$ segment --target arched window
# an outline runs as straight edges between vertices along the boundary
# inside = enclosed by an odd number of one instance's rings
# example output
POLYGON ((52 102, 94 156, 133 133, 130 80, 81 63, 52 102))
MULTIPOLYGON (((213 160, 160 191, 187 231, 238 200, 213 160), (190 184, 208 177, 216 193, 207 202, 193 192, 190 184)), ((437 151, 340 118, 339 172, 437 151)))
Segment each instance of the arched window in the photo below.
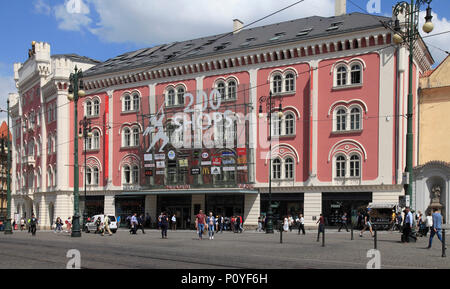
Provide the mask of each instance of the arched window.
POLYGON ((273 76, 273 93, 281 93, 282 91, 282 76, 278 74, 277 74, 273 76))
POLYGON ((294 160, 291 158, 289 157, 285 159, 285 179, 294 179, 294 160))
POLYGON ((350 177, 360 177, 360 157, 357 155, 352 155, 350 159, 350 177))
POLYGON ((123 142, 122 146, 125 147, 130 147, 131 145, 131 132, 129 128, 127 127, 123 129, 123 142))
POLYGON ((133 93, 133 110, 135 111, 139 111, 140 107, 140 101, 139 94, 135 93, 134 95, 133 93))
POLYGON ((295 77, 293 73, 287 73, 285 77, 285 91, 287 92, 291 92, 295 91, 295 77))
POLYGON ((93 139, 91 149, 99 149, 100 147, 100 134, 98 130, 94 130, 92 138, 92 141, 93 139))
POLYGON ((285 135, 294 135, 295 133, 295 118, 293 114, 291 113, 287 113, 285 116, 285 135))
POLYGON ((139 182, 139 170, 138 166, 133 166, 132 173, 132 183, 134 184, 138 184, 139 182))
POLYGON ((281 160, 277 158, 273 160, 272 165, 272 178, 277 180, 281 179, 281 160))
POLYGON ((124 104, 123 111, 128 112, 126 111, 130 111, 132 110, 131 107, 131 96, 127 94, 127 95, 124 96, 124 104))
POLYGON ((100 103, 98 99, 95 99, 94 102, 94 115, 97 116, 99 115, 100 111, 100 103))
POLYGON ((86 170, 86 185, 92 185, 92 169, 89 167, 87 167, 86 170))
POLYGON ((346 166, 346 160, 344 156, 341 155, 336 157, 336 177, 341 178, 345 177, 346 173, 345 174, 346 166))
POLYGON ((236 99, 236 82, 233 80, 232 80, 228 82, 228 92, 226 96, 226 99, 236 99))
POLYGON ((93 173, 93 183, 94 185, 98 185, 99 183, 99 168, 95 167, 94 166, 93 173))
POLYGON ((169 89, 167 93, 167 98, 166 105, 169 106, 174 106, 175 104, 175 90, 173 89, 169 89))
POLYGON ((222 100, 226 98, 225 89, 225 83, 222 81, 221 81, 217 83, 217 89, 219 92, 221 96, 221 98, 222 100))
POLYGON ((126 164, 123 168, 123 184, 130 184, 131 182, 131 170, 129 166, 127 165, 126 164))
POLYGON ((339 109, 336 114, 336 131, 342 131, 346 130, 346 110, 344 109, 339 109))
POLYGON ((350 129, 353 130, 360 130, 361 128, 361 112, 359 108, 356 107, 351 109, 350 118, 350 129))
POLYGON ((86 114, 87 116, 91 116, 92 114, 92 103, 91 101, 87 101, 86 104, 86 114))
POLYGON ((355 64, 351 66, 351 84, 360 84, 361 82, 361 66, 359 64, 355 64))
POLYGON ((279 118, 278 113, 273 113, 271 117, 272 117, 272 135, 275 136, 279 136, 281 133, 282 132, 281 129, 282 122, 280 116, 279 118))
POLYGON ((347 71, 346 67, 342 66, 340 66, 337 70, 337 76, 336 81, 337 79, 337 86, 343 86, 347 84, 347 71))
POLYGON ((139 133, 139 128, 135 127, 134 129, 133 127, 133 146, 137 147, 138 145, 139 147, 139 139, 140 141, 139 136, 140 136, 139 133))
POLYGON ((179 87, 181 88, 178 88, 177 93, 177 104, 180 105, 184 104, 184 97, 185 91, 183 87, 179 87))

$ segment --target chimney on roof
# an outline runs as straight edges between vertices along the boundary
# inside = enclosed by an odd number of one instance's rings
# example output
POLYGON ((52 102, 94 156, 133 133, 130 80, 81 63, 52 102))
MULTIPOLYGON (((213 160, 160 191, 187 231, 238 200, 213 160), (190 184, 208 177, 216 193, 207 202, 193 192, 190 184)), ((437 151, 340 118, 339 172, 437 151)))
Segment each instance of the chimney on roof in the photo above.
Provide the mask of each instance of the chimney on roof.
POLYGON ((346 14, 346 0, 335 0, 335 16, 341 16, 346 14))
POLYGON ((243 26, 243 22, 238 19, 234 19, 233 22, 233 34, 235 34, 239 33, 242 29, 244 25, 243 26))

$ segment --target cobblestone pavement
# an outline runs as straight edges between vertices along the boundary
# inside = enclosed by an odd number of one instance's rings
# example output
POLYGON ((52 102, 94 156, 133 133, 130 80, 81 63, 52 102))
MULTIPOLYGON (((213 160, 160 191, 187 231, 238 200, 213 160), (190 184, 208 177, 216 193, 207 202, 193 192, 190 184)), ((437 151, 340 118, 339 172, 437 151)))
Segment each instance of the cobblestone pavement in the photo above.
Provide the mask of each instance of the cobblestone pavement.
MULTIPOLYGON (((23 232, 15 231, 13 235, 5 235, 0 231, 0 268, 49 268, 64 269, 69 259, 66 256, 69 249, 76 249, 81 252, 81 268, 114 268, 205 269, 293 269, 308 268, 323 269, 344 268, 365 269, 370 258, 366 257, 369 250, 374 248, 374 241, 368 232, 361 238, 356 230, 352 241, 350 233, 327 229, 325 248, 321 242, 316 241, 316 231, 307 231, 305 237, 294 232, 283 233, 283 243, 280 245, 280 232, 270 235, 253 231, 246 231, 240 235, 229 232, 216 234, 214 240, 209 240, 207 235, 200 241, 195 231, 168 231, 168 239, 162 239, 159 230, 146 230, 146 234, 130 235, 127 230, 119 230, 116 234, 103 236, 91 233, 85 234, 80 238, 72 238, 66 233, 56 234, 50 231, 38 231, 36 236, 23 232)), ((436 236, 432 249, 426 249, 428 238, 418 238, 417 243, 401 244, 399 232, 379 232, 377 246, 381 254, 381 268, 389 269, 412 268, 450 268, 450 257, 442 258, 441 243, 436 236)))

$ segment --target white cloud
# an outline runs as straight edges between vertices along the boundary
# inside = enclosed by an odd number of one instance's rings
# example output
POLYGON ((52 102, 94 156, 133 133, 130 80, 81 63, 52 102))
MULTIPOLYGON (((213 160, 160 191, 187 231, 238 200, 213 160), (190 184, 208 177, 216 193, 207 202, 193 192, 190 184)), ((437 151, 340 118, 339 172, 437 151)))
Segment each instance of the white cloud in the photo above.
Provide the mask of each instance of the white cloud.
POLYGON ((51 8, 49 4, 46 0, 34 0, 34 3, 35 11, 40 14, 50 15, 51 11, 51 8))
MULTIPOLYGON (((83 26, 104 41, 120 43, 129 42, 137 44, 158 44, 190 39, 232 31, 232 20, 238 18, 246 24, 296 2, 292 0, 265 1, 259 0, 230 0, 226 1, 218 0, 171 0, 167 1, 159 0, 130 0, 126 1, 120 0, 85 0, 98 16, 98 22, 91 26, 92 15, 90 19, 87 14, 78 15, 76 19, 72 18, 67 19, 68 14, 63 11, 61 6, 57 7, 57 18, 60 22, 60 29, 80 30, 83 26)), ((334 12, 334 0, 314 0, 298 4, 263 21, 258 22, 255 26, 273 23, 315 15, 322 16, 331 16, 334 12)))
MULTIPOLYGON (((450 51, 450 33, 447 34, 445 34, 429 37, 425 37, 424 40, 426 44, 428 44, 429 49, 435 61, 435 67, 446 58, 447 54, 441 50, 450 51)), ((433 12, 432 14, 433 18, 432 21, 434 25, 434 29, 429 35, 437 34, 443 32, 450 31, 450 22, 446 17, 439 18, 439 15, 433 12)), ((428 35, 422 31, 422 27, 425 21, 424 18, 427 12, 420 12, 419 28, 423 37, 428 35)))
POLYGON ((86 28, 91 24, 92 20, 88 15, 90 14, 90 10, 88 6, 81 0, 66 0, 64 4, 58 5, 54 7, 54 13, 56 18, 58 22, 58 28, 62 30, 73 31, 80 31, 84 28, 86 28), (74 3, 78 4, 75 6, 70 6, 74 3))

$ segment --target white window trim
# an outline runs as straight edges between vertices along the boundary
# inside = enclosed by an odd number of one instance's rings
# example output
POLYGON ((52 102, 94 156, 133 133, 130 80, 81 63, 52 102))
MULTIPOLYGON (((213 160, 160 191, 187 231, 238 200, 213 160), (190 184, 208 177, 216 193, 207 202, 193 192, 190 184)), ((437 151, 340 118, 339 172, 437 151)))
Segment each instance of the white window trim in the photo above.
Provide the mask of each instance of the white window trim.
POLYGON ((294 94, 296 93, 297 83, 296 84, 297 80, 298 77, 296 71, 289 69, 289 68, 282 72, 278 70, 275 71, 271 73, 270 80, 270 85, 273 95, 287 95, 294 94), (278 75, 281 76, 281 91, 279 92, 275 92, 274 87, 274 77, 278 75), (294 76, 293 81, 293 90, 286 90, 286 80, 287 80, 286 76, 288 75, 291 74, 294 76))
POLYGON ((362 178, 363 173, 362 158, 360 154, 354 152, 347 155, 341 152, 340 153, 336 153, 333 158, 333 163, 332 167, 333 173, 332 172, 333 180, 343 180, 348 179, 357 180, 361 180, 362 178), (359 176, 354 177, 350 176, 350 160, 353 155, 357 155, 359 158, 359 176), (345 160, 345 176, 338 177, 337 174, 337 159, 339 156, 343 156, 345 160))
POLYGON ((361 61, 357 60, 353 60, 348 63, 337 63, 334 68, 333 75, 333 89, 342 89, 356 87, 360 87, 363 85, 365 65, 361 61), (360 83, 351 84, 351 67, 357 63, 360 67, 360 83), (337 85, 337 79, 338 69, 342 67, 346 67, 346 82, 345 84, 337 85))
POLYGON ((341 105, 336 106, 333 111, 333 125, 332 132, 335 133, 344 133, 359 132, 363 130, 363 115, 364 111, 362 107, 358 104, 353 104, 348 107, 341 105), (360 128, 358 129, 351 129, 351 110, 354 108, 358 108, 360 112, 360 128), (345 112, 346 127, 345 130, 337 130, 337 112, 342 108, 345 112))
POLYGON ((280 182, 287 181, 292 182, 290 181, 295 181, 296 177, 296 162, 294 157, 290 155, 288 155, 283 158, 279 157, 274 158, 271 163, 272 167, 271 171, 272 175, 271 174, 272 181, 280 182), (293 178, 286 178, 286 162, 287 158, 292 160, 293 169, 292 167, 293 173, 292 171, 293 178), (279 161, 280 159, 280 177, 279 179, 273 178, 274 168, 273 170, 274 161, 278 159, 279 161))

